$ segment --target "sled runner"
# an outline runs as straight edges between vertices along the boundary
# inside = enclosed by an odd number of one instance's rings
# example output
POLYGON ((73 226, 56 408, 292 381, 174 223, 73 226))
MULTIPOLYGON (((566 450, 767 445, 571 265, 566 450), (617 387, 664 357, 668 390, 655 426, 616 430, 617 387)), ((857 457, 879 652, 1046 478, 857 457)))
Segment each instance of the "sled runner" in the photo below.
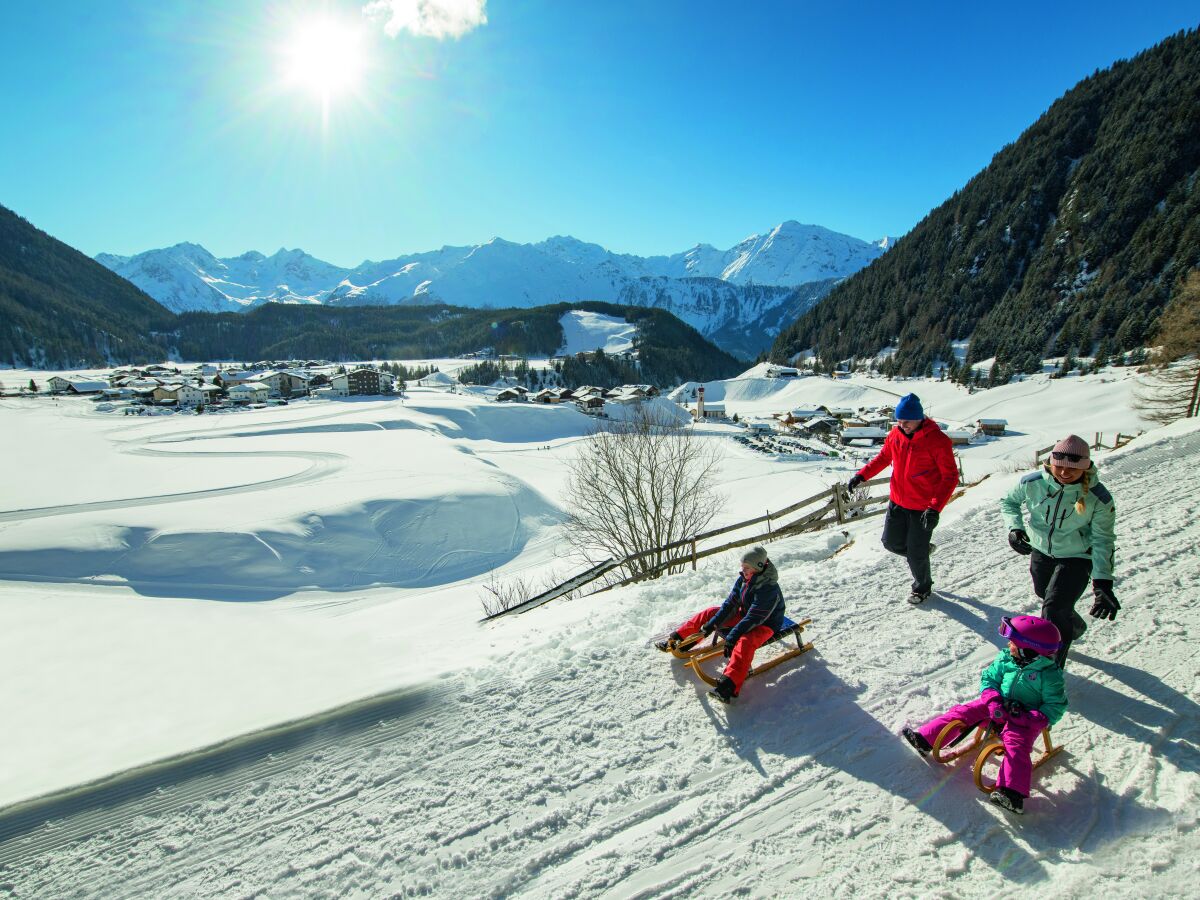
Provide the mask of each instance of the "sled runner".
MULTIPOLYGON (((796 645, 754 666, 747 674, 747 678, 753 677, 813 649, 813 643, 802 640, 805 626, 811 623, 811 619, 795 622, 785 617, 782 627, 775 636, 760 648, 760 653, 768 647, 786 642, 787 638, 794 638, 796 645)), ((702 668, 702 664, 713 659, 723 660, 724 641, 718 639, 715 643, 701 648, 702 635, 697 634, 683 640, 671 651, 676 657, 686 660, 686 664, 701 681, 710 686, 716 686, 721 673, 711 675, 702 668)))
MULTIPOLYGON (((977 757, 974 766, 974 780, 977 787, 986 794, 991 794, 996 788, 995 783, 985 773, 985 768, 993 754, 998 762, 1004 751, 1004 747, 1000 740, 994 739, 985 745, 977 757)), ((1050 735, 1050 729, 1046 728, 1041 733, 1045 751, 1033 759, 1032 763, 1035 770, 1062 751, 1064 747, 1054 745, 1050 735)))
MULTIPOLYGON (((973 770, 975 784, 982 791, 989 794, 995 790, 995 783, 984 772, 992 756, 998 761, 1005 749, 990 721, 982 723, 972 730, 960 720, 953 720, 939 732, 929 756, 938 763, 947 764, 982 747, 975 759, 973 770), (947 740, 956 729, 960 732, 952 740, 947 740)), ((1062 751, 1064 747, 1053 744, 1049 727, 1040 732, 1045 751, 1032 760, 1033 768, 1038 768, 1062 751)))

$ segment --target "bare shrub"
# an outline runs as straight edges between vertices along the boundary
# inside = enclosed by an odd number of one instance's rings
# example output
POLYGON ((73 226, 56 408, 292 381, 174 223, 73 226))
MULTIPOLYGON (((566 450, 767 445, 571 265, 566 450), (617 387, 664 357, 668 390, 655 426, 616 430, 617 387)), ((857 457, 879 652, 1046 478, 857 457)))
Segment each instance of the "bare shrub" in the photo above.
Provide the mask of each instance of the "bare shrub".
POLYGON ((718 456, 717 449, 692 430, 669 422, 652 408, 642 408, 627 420, 600 424, 572 464, 566 495, 570 512, 566 527, 567 542, 583 557, 593 563, 607 557, 620 560, 635 556, 622 567, 626 577, 650 577, 667 571, 667 563, 679 550, 664 552, 660 548, 702 532, 714 518, 723 500, 714 487, 718 456))
POLYGON ((536 596, 537 590, 531 578, 517 574, 509 577, 502 581, 497 578, 494 569, 489 575, 488 580, 483 586, 484 595, 481 599, 481 604, 485 617, 490 617, 512 608, 536 596))

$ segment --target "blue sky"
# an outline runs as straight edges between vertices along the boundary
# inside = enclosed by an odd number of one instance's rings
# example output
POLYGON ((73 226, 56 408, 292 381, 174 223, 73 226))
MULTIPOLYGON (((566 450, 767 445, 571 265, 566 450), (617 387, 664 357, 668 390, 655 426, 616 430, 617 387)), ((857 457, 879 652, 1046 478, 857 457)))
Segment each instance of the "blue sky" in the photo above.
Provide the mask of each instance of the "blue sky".
POLYGON ((789 218, 867 238, 903 233, 966 181, 1079 79, 1200 21, 1194 3, 1045 2, 1008 4, 784 2, 487 0, 485 22, 452 39, 386 32, 376 17, 363 26, 364 77, 356 89, 322 104, 315 93, 281 83, 281 57, 298 23, 321 13, 362 24, 363 2, 67 1, 5 5, 0 17, 0 202, 81 251, 128 254, 189 239, 222 256, 294 246, 341 266, 500 236, 520 243, 566 233, 625 253, 669 253, 703 242, 723 248, 789 218))

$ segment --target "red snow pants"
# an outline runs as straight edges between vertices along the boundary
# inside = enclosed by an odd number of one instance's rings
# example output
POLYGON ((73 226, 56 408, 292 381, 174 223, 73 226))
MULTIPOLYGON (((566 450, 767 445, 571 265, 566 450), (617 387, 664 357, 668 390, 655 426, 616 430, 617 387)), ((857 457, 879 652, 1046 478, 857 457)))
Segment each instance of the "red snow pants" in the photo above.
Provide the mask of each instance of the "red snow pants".
MULTIPOLYGON (((1004 746, 1004 752, 996 782, 997 786, 1010 788, 1023 797, 1029 797, 1032 773, 1031 752, 1042 729, 1023 717, 1005 723, 999 737, 1004 746)), ((966 703, 956 705, 918 729, 922 736, 932 745, 940 732, 948 723, 956 719, 964 722, 968 730, 989 719, 986 700, 976 698, 966 703)), ((959 732, 954 732, 948 735, 947 741, 953 740, 959 732)))
MULTIPOLYGON (((759 625, 751 629, 740 637, 734 647, 723 674, 730 678, 734 684, 734 695, 738 694, 751 668, 754 654, 757 650, 774 636, 775 632, 769 626, 759 625)), ((679 626, 676 630, 680 636, 685 638, 694 634, 719 611, 720 606, 712 606, 698 613, 679 626)), ((738 616, 725 622, 724 627, 731 628, 742 619, 738 616)))

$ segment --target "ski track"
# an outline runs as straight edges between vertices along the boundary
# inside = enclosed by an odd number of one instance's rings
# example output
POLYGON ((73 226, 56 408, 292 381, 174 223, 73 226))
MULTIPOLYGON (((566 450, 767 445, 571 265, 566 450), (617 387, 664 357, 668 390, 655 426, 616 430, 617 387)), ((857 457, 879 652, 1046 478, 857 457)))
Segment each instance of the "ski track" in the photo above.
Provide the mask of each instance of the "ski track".
POLYGON ((15 897, 250 897, 483 896, 588 897, 780 896, 817 888, 834 897, 985 896, 1001 889, 1048 888, 1058 895, 1146 896, 1157 877, 1194 881, 1200 801, 1196 657, 1187 630, 1199 604, 1200 566, 1184 525, 1200 505, 1200 483, 1176 475, 1200 454, 1200 431, 1174 440, 1133 445, 1100 465, 1118 504, 1118 589, 1124 606, 1117 623, 1091 621, 1066 671, 1071 708, 1054 733, 1067 750, 1036 775, 1027 815, 1019 820, 989 806, 970 780, 969 761, 945 768, 923 762, 895 735, 904 720, 919 721, 978 691, 978 675, 1000 646, 995 624, 1005 612, 1037 612, 1024 559, 1009 553, 997 504, 956 501, 936 535, 935 598, 917 608, 903 602, 909 580, 904 562, 878 548, 879 518, 851 526, 856 544, 837 561, 808 561, 798 537, 771 544, 793 617, 810 615, 816 651, 751 682, 735 707, 710 704, 680 665, 645 649, 645 638, 727 590, 729 561, 597 600, 595 613, 547 645, 436 684, 429 703, 387 721, 314 738, 311 743, 216 773, 184 771, 148 791, 35 828, 0 845, 0 894, 15 897), (1175 853, 1162 848, 1161 834, 1174 834, 1175 853))

